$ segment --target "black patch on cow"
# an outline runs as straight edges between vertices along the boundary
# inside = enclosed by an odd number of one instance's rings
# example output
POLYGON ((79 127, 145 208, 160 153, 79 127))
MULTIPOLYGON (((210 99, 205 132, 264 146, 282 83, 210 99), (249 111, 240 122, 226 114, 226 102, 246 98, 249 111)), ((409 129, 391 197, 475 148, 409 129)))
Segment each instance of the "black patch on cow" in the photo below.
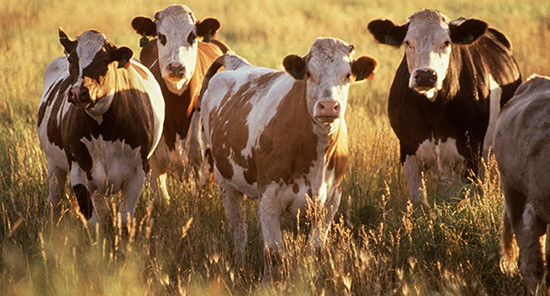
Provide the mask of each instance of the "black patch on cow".
POLYGON ((476 171, 481 156, 482 146, 489 119, 489 74, 502 88, 501 105, 509 100, 521 82, 521 76, 517 65, 511 53, 510 44, 506 37, 494 29, 490 29, 472 45, 462 45, 452 44, 452 51, 448 71, 435 102, 431 102, 421 95, 409 88, 408 83, 410 76, 405 55, 397 70, 391 87, 388 106, 388 111, 391 125, 400 142, 401 163, 403 163, 407 155, 414 155, 420 143, 430 138, 445 141, 449 138, 457 139, 458 152, 465 158, 468 167, 476 171))
POLYGON ((75 195, 80 208, 80 210, 86 219, 88 220, 92 217, 93 211, 93 204, 91 199, 90 194, 86 187, 82 184, 78 184, 74 186, 73 187, 73 191, 75 195))

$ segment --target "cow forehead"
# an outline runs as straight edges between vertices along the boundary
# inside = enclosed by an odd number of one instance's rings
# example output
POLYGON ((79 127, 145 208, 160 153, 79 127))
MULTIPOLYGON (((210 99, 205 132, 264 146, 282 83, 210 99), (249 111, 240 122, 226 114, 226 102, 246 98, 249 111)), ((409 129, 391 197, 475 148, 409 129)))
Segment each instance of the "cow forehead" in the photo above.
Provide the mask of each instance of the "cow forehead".
POLYGON ((432 39, 440 39, 449 38, 449 19, 444 15, 436 11, 424 10, 414 14, 409 17, 409 26, 407 32, 406 38, 411 40, 424 41, 432 39))
POLYGON ((168 7, 162 11, 158 12, 155 16, 156 19, 157 31, 165 34, 171 32, 175 34, 179 34, 193 30, 195 25, 197 21, 191 11, 187 6, 181 5, 173 5, 168 7))
POLYGON ((77 46, 76 51, 79 58, 79 62, 82 68, 84 68, 89 65, 90 65, 96 55, 104 46, 107 40, 104 34, 94 31, 86 31, 77 38, 78 43, 77 46))
POLYGON ((307 56, 307 66, 309 71, 315 74, 334 73, 346 72, 351 70, 352 55, 354 47, 341 40, 334 38, 318 38, 313 44, 307 56), (330 72, 326 71, 330 69, 330 72))

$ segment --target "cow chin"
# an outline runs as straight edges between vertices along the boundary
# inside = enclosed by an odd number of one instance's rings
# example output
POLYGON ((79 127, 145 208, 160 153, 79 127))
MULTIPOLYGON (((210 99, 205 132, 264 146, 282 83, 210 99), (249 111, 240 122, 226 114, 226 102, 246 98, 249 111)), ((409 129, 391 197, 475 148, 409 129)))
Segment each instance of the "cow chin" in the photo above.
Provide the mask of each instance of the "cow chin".
POLYGON ((438 93, 438 89, 436 88, 431 88, 429 89, 423 88, 417 87, 419 88, 414 88, 415 91, 422 95, 426 97, 429 101, 434 102, 436 98, 438 93))
POLYGON ((177 78, 165 76, 164 79, 166 85, 170 92, 180 95, 187 89, 189 83, 189 79, 185 77, 181 78, 177 78))
POLYGON ((340 117, 336 116, 316 116, 315 118, 317 122, 321 124, 322 125, 329 125, 334 123, 340 117))

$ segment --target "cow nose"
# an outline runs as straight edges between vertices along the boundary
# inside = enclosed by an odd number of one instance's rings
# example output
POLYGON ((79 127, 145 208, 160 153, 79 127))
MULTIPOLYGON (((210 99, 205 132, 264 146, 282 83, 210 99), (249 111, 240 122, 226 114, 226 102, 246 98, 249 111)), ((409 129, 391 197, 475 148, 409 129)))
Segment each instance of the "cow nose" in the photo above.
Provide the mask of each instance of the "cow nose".
POLYGON ((340 116, 340 111, 341 107, 339 103, 335 101, 319 101, 317 105, 317 116, 320 117, 325 117, 330 118, 333 120, 338 117, 340 116))
POLYGON ((185 67, 179 63, 174 63, 176 62, 168 64, 169 77, 180 78, 182 78, 184 75, 185 71, 185 67))
POLYGON ((417 86, 422 87, 434 87, 437 80, 437 74, 434 70, 428 69, 418 69, 417 71, 416 69, 414 76, 417 86))
POLYGON ((83 87, 76 86, 71 89, 71 94, 69 97, 69 102, 73 103, 80 102, 91 102, 88 89, 85 87, 83 87))

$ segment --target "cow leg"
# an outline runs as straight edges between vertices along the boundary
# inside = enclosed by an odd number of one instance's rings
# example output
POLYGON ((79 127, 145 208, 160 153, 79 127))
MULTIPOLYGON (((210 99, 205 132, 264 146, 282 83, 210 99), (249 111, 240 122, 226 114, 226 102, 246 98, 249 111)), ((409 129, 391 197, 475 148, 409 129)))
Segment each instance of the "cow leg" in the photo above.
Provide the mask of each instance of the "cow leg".
POLYGON ((107 199, 105 195, 98 190, 94 190, 91 196, 91 199, 93 203, 93 213, 92 217, 88 221, 88 225, 94 225, 101 222, 105 221, 106 217, 109 215, 109 211, 107 199))
POLYGON ((320 249, 324 247, 326 242, 331 225, 335 215, 340 203, 341 197, 341 193, 337 188, 325 205, 320 205, 316 204, 312 205, 317 208, 313 217, 311 228, 307 243, 308 251, 312 252, 320 249))
POLYGON ((244 195, 235 189, 224 181, 220 181, 220 190, 223 197, 223 201, 228 224, 228 230, 233 244, 235 260, 237 264, 242 266, 245 262, 245 250, 247 239, 246 219, 244 205, 244 195))
POLYGON ((138 169, 132 178, 129 179, 123 190, 121 199, 121 203, 119 209, 119 214, 121 221, 124 225, 132 222, 137 204, 140 195, 145 181, 145 177, 146 173, 142 170, 138 169))
POLYGON ((533 207, 530 203, 526 203, 522 210, 512 210, 526 200, 521 193, 511 190, 507 190, 507 186, 503 186, 506 202, 506 208, 511 210, 508 212, 516 238, 517 243, 520 251, 520 270, 524 280, 529 290, 534 293, 543 277, 544 272, 543 263, 543 259, 540 241, 540 237, 546 232, 546 224, 536 213, 533 207))
POLYGON ((280 220, 283 210, 284 210, 276 197, 277 195, 273 193, 268 195, 265 194, 260 197, 259 204, 259 216, 258 214, 259 223, 262 239, 264 246, 264 264, 263 283, 276 281, 280 275, 279 267, 281 263, 281 258, 283 247, 282 233, 280 227, 280 220))
POLYGON ((420 167, 418 161, 417 157, 414 155, 406 155, 405 160, 402 165, 405 177, 407 181, 409 192, 410 197, 413 201, 427 203, 426 197, 422 191, 426 191, 422 182, 422 176, 420 167))
POLYGON ((151 180, 150 182, 154 203, 166 206, 170 204, 170 196, 169 196, 166 184, 167 174, 167 168, 162 165, 156 153, 154 153, 150 160, 151 168, 151 180))
POLYGON ((88 189, 86 175, 84 171, 75 163, 71 163, 70 178, 71 184, 81 212, 88 221, 91 218, 93 213, 93 205, 92 201, 90 197, 90 193, 88 189))
POLYGON ((68 172, 62 169, 55 165, 49 160, 47 165, 48 173, 48 178, 50 186, 49 189, 49 199, 48 197, 50 207, 55 211, 59 206, 61 200, 65 194, 65 188, 68 172))

